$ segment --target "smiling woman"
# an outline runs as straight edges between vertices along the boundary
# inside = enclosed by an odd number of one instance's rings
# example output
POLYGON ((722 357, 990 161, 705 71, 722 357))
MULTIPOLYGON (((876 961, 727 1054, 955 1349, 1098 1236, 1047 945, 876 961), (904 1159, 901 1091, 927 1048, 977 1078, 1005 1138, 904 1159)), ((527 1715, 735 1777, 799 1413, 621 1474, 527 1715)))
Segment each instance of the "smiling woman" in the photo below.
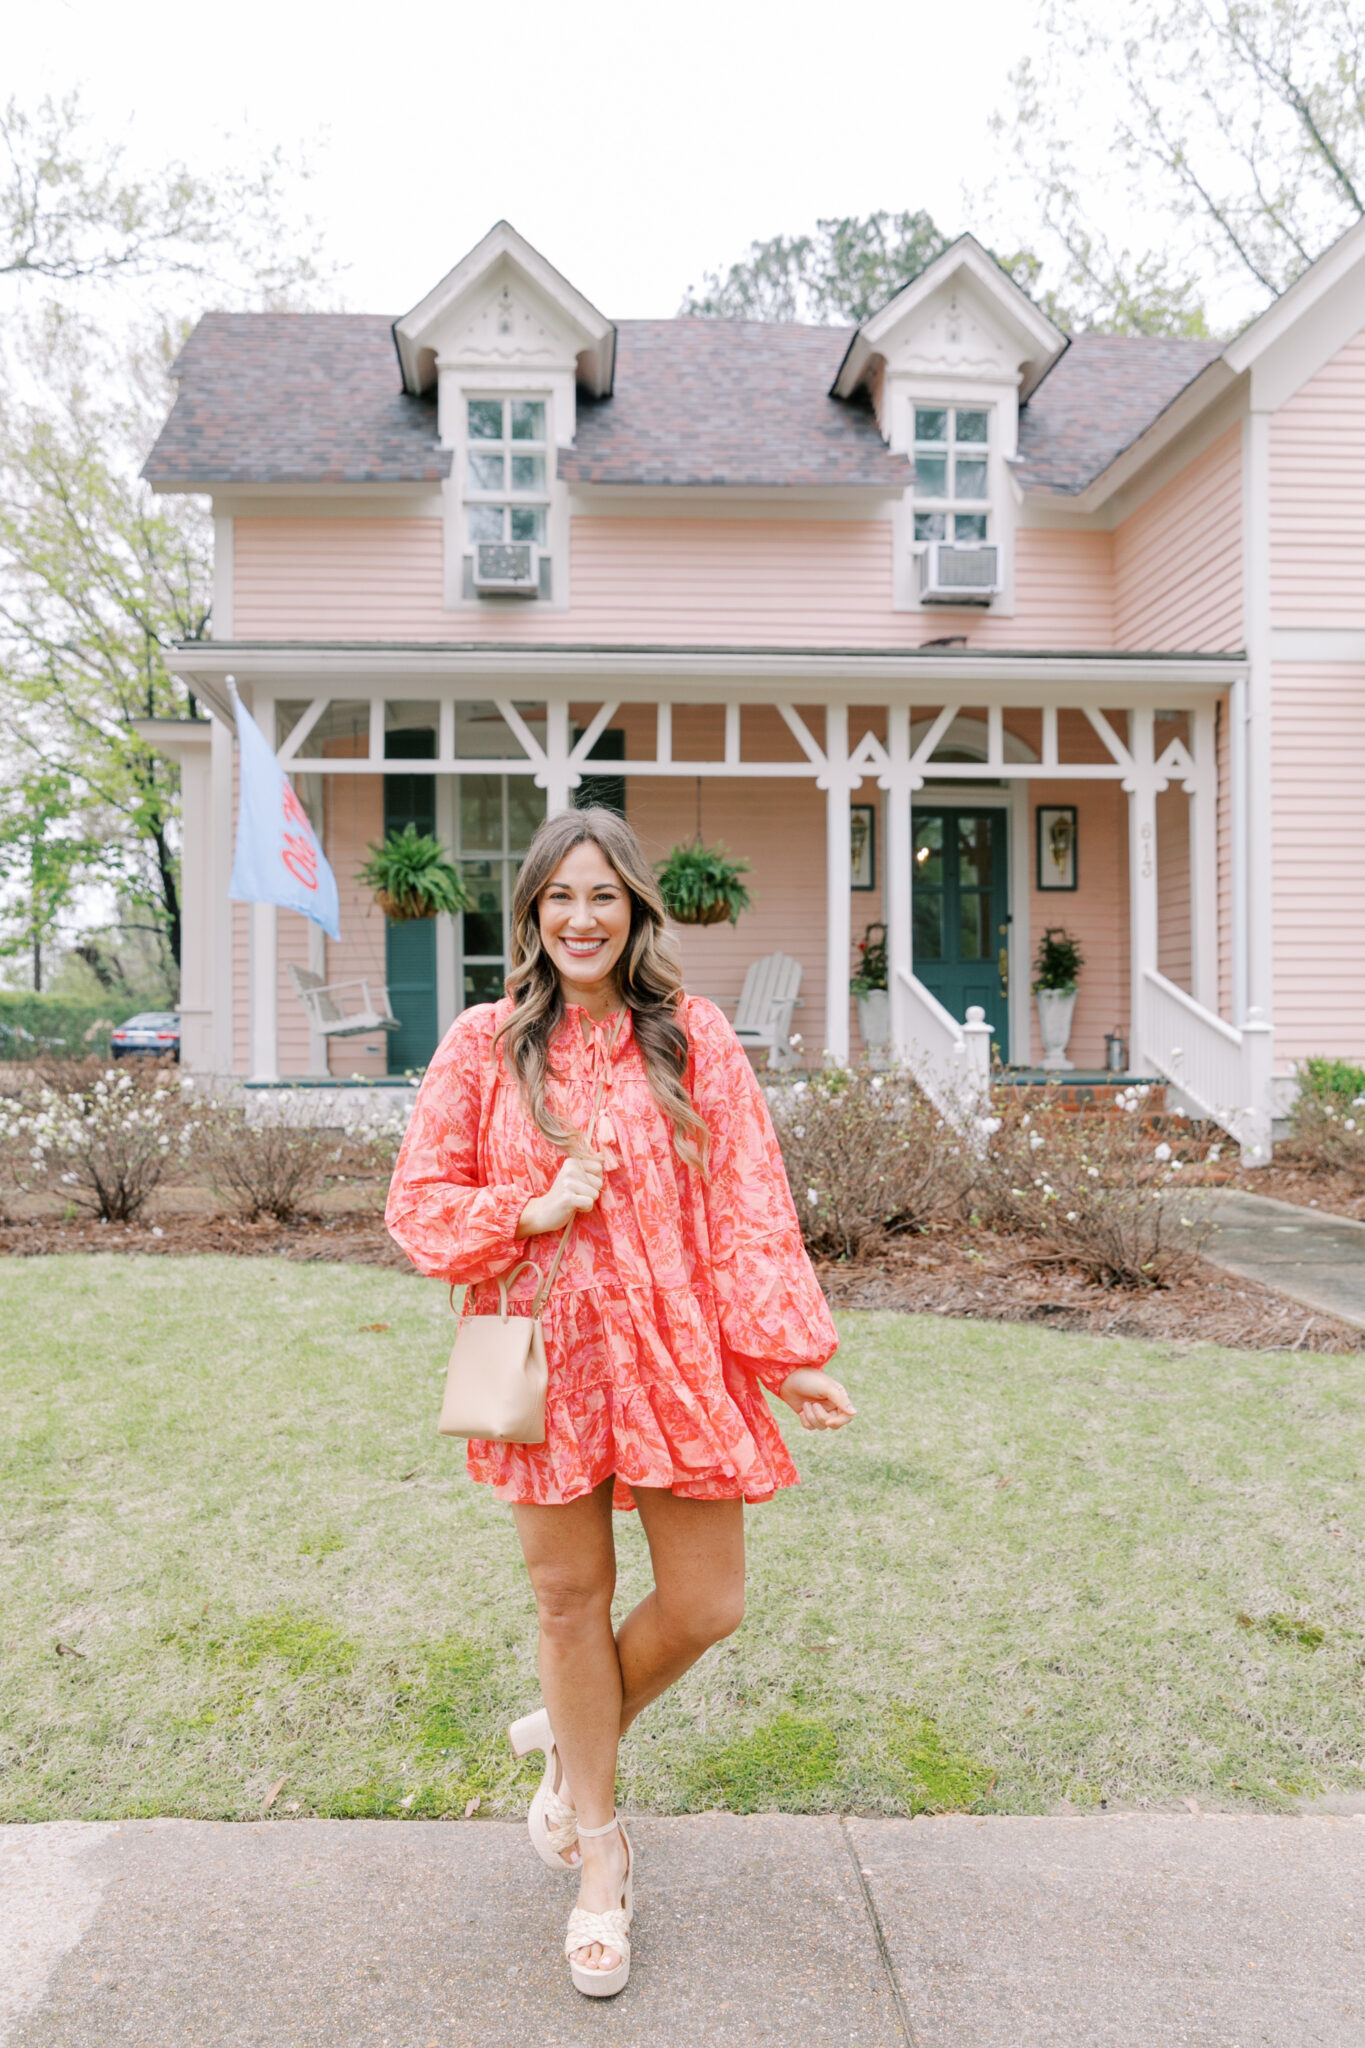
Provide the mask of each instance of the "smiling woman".
POLYGON ((387 1213, 390 1231, 422 1271, 467 1288, 466 1317, 506 1306, 509 1269, 534 1266, 543 1327, 548 1383, 541 1441, 470 1440, 469 1472, 511 1503, 539 1610, 543 1704, 511 1725, 513 1752, 545 1751, 546 1769, 528 1816, 533 1845, 549 1866, 582 1874, 566 1947, 575 1986, 591 1997, 616 1993, 629 1975, 633 1855, 613 1807, 619 1738, 638 1713, 741 1622, 744 1590, 743 1503, 765 1501, 797 1478, 762 1392, 777 1394, 810 1429, 839 1429, 853 1413, 844 1388, 822 1370, 838 1339, 807 1258, 767 1107, 735 1032, 712 1004, 684 994, 657 882, 629 825, 611 810, 557 813, 536 832, 517 881, 508 997, 462 1014, 429 1068, 395 1172, 387 1213), (639 1509, 649 1543, 655 1586, 613 1633, 613 1506, 639 1509))

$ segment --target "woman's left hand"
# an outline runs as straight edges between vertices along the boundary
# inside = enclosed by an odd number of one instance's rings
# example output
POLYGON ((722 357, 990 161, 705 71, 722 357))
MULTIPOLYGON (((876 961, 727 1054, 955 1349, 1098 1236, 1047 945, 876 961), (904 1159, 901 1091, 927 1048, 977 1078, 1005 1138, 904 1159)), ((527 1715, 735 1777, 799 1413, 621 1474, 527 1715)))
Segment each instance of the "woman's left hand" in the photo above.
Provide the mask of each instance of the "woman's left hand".
POLYGON ((843 1385, 826 1372, 813 1368, 798 1368, 788 1375, 779 1389, 779 1396, 798 1416, 804 1428, 814 1430, 839 1429, 852 1419, 856 1412, 843 1385))

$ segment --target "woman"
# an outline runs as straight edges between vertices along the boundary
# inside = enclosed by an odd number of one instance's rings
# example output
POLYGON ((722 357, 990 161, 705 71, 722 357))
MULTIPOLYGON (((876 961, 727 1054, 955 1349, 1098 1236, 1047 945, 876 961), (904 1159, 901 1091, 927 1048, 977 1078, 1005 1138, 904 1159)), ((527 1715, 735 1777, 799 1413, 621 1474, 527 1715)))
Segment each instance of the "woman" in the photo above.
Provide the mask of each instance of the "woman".
MULTIPOLYGON (((797 1481, 762 1389, 776 1393, 810 1429, 839 1428, 854 1412, 842 1385, 822 1371, 838 1340, 808 1261, 764 1099, 732 1028, 711 1002, 684 994, 658 886, 632 829, 611 811, 591 809, 552 816, 537 831, 516 884, 508 997, 461 1014, 429 1067, 395 1171, 386 1214, 389 1231, 423 1273, 469 1287, 465 1313, 496 1310, 495 1276, 529 1255, 543 1274, 570 1219, 577 1221, 544 1314, 549 1377, 545 1442, 533 1446, 470 1441, 469 1473, 510 1503, 538 1606, 543 1706, 508 1731, 516 1754, 545 1750, 545 1771, 528 1820, 541 1859, 581 1880, 566 1947, 574 1984, 589 1996, 613 1995, 629 1977, 632 1851, 613 1804, 618 1741, 633 1719, 743 1617, 743 1507, 797 1481), (612 1635, 613 1507, 640 1510, 656 1585, 612 1635)), ((534 1291, 528 1275, 515 1289, 523 1313, 534 1291)))

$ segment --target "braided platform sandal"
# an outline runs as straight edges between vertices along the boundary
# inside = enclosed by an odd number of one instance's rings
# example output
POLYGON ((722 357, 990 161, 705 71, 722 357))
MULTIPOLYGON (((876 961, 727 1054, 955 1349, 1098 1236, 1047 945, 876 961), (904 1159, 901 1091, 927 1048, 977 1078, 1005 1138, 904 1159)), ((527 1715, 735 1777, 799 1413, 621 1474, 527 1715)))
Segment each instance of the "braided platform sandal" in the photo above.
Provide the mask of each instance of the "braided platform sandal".
POLYGON ((588 1997, 609 1997, 624 1989, 630 1976, 631 1952, 628 1932, 633 1914, 633 1849, 623 1824, 614 1814, 612 1820, 600 1828, 578 1828, 579 1839, 606 1836, 619 1828, 628 1855, 620 1905, 600 1913, 576 1907, 570 1915, 565 1951, 575 1989, 588 1997), (611 1970, 577 1963, 576 1953, 594 1944, 614 1949, 621 1959, 611 1970))
POLYGON ((547 1710, 543 1707, 513 1722, 508 1729, 509 1745, 518 1759, 540 1749, 546 1754, 545 1770, 530 1805, 527 1820, 528 1832, 538 1857, 550 1868, 561 1872, 579 1870, 579 1863, 566 1860, 577 1844, 578 1830, 576 1811, 563 1795, 566 1788, 547 1710))

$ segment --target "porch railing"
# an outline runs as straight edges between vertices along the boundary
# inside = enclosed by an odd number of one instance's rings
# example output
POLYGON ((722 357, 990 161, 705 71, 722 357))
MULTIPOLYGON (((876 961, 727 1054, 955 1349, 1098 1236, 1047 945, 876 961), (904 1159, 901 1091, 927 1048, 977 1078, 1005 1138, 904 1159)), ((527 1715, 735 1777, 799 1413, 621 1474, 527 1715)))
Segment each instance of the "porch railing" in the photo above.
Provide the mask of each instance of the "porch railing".
POLYGON ((897 970, 897 999, 893 1012, 897 1052, 945 1120, 957 1128, 966 1128, 985 1111, 989 1101, 991 1031, 980 1006, 970 1006, 961 1025, 914 974, 897 970))
POLYGON ((1240 1144, 1245 1165, 1267 1164, 1271 1155, 1271 1073, 1274 1034, 1255 1009, 1240 1029, 1220 1019, 1156 970, 1147 967, 1140 978, 1137 1023, 1140 1056, 1189 1098, 1206 1117, 1222 1126, 1240 1144))

